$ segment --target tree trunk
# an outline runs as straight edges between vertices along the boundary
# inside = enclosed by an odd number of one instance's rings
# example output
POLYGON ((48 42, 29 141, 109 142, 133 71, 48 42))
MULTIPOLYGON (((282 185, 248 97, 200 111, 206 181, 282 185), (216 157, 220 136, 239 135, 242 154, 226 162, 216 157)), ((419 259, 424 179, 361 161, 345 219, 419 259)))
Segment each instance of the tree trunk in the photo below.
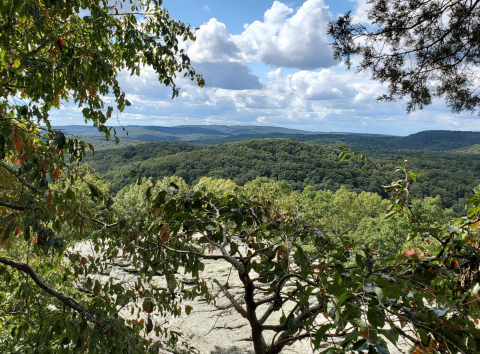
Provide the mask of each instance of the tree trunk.
POLYGON ((247 310, 247 317, 251 327, 252 333, 252 339, 254 346, 255 354, 266 354, 266 344, 262 333, 263 329, 262 325, 259 322, 256 315, 256 305, 254 301, 254 286, 252 280, 248 279, 245 285, 245 299, 247 310))

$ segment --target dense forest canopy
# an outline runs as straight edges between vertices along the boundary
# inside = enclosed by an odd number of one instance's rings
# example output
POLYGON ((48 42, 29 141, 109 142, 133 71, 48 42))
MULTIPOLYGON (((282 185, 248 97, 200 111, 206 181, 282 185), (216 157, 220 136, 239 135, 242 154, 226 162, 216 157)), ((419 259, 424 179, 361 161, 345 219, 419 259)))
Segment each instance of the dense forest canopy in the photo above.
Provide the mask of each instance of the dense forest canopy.
MULTIPOLYGON (((109 181, 115 191, 134 181, 130 178, 134 170, 139 176, 159 178, 175 175, 181 177, 190 185, 197 183, 203 177, 209 177, 229 179, 240 185, 259 177, 265 177, 288 182, 295 190, 302 190, 309 185, 315 190, 337 190, 342 186, 358 193, 364 191, 377 193, 383 197, 387 196, 382 187, 383 182, 376 171, 362 172, 363 163, 354 160, 337 163, 338 149, 323 145, 301 142, 291 139, 262 139, 220 144, 212 146, 201 146, 183 143, 150 143, 121 148, 97 151, 94 156, 86 158, 85 162, 91 165, 109 181)), ((440 196, 444 206, 448 208, 453 207, 457 215, 463 214, 465 202, 474 187, 480 184, 480 162, 475 154, 471 155, 466 152, 457 155, 449 151, 413 150, 408 151, 398 150, 389 154, 387 150, 370 155, 390 179, 395 179, 394 169, 407 157, 409 165, 420 173, 420 177, 411 192, 419 197, 433 197, 440 196)), ((462 132, 459 137, 465 138, 462 132)), ((434 145, 439 146, 435 140, 434 145)))

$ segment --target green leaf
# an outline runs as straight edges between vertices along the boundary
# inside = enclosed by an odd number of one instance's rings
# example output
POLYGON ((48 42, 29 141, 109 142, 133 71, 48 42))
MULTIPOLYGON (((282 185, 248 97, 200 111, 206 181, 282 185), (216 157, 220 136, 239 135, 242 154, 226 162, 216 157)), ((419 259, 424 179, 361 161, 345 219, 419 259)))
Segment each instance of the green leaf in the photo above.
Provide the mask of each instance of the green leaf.
POLYGON ((350 298, 355 297, 355 295, 349 292, 346 292, 340 296, 338 300, 337 307, 340 307, 344 301, 345 301, 350 298))
POLYGON ((478 213, 479 211, 480 213, 480 205, 478 206, 477 206, 473 208, 468 209, 467 213, 467 217, 471 218, 472 217, 478 213))
POLYGON ((420 336, 420 337, 422 344, 426 346, 429 343, 430 339, 426 330, 420 327, 416 329, 418 330, 417 331, 420 336))
POLYGON ((95 280, 95 283, 93 291, 93 295, 96 296, 100 293, 101 287, 101 285, 99 281, 97 280, 95 280))
POLYGON ((319 348, 320 345, 323 340, 325 334, 331 329, 335 327, 333 324, 329 324, 325 325, 322 325, 317 331, 315 335, 315 338, 313 342, 315 349, 319 348))
POLYGON ((297 319, 292 317, 290 319, 289 317, 287 324, 288 332, 291 334, 295 334, 299 329, 299 323, 297 319))
POLYGON ((380 301, 382 301, 384 296, 383 290, 379 287, 374 285, 373 290, 377 295, 380 301))
POLYGON ((149 333, 153 331, 153 323, 150 317, 149 317, 147 321, 146 328, 145 327, 146 333, 149 333))
POLYGON ((71 200, 74 200, 75 198, 75 194, 71 188, 68 188, 66 192, 66 197, 71 200))
POLYGON ((350 153, 348 152, 343 151, 345 152, 341 152, 338 157, 338 160, 339 162, 344 160, 350 153))
POLYGON ((62 132, 58 131, 55 135, 55 141, 58 149, 62 150, 65 147, 66 143, 66 138, 64 134, 62 132))
POLYGON ((379 354, 390 354, 390 353, 387 347, 382 345, 380 342, 376 344, 376 348, 379 354))
POLYGON ((377 307, 373 307, 368 310, 367 315, 368 320, 373 327, 382 329, 385 325, 385 314, 377 307))
POLYGON ((352 346, 352 350, 355 351, 360 351, 365 350, 369 347, 370 341, 367 339, 362 339, 358 341, 352 346))
POLYGON ((398 333, 396 332, 389 331, 387 330, 377 329, 378 333, 382 335, 387 339, 394 345, 397 346, 397 339, 398 333))

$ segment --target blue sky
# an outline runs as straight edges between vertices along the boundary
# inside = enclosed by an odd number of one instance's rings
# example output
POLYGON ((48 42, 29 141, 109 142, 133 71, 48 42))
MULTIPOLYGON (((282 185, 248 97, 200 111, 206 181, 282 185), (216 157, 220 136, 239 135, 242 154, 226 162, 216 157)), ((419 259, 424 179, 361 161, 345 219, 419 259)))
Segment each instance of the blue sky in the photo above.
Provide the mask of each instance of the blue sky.
MULTIPOLYGON (((189 81, 178 80, 182 91, 177 99, 171 101, 171 91, 159 85, 152 69, 146 67, 139 76, 131 76, 125 72, 120 73, 120 81, 133 105, 117 117, 122 125, 155 125, 170 126, 188 124, 268 125, 326 132, 339 131, 404 135, 430 129, 478 130, 478 117, 468 113, 454 114, 447 109, 443 101, 437 100, 426 109, 406 115, 404 102, 380 103, 374 99, 386 89, 380 83, 371 81, 368 73, 355 74, 355 69, 349 71, 340 63, 333 60, 326 32, 327 22, 351 9, 358 22, 366 23, 367 0, 317 0, 295 1, 245 0, 241 1, 199 0, 164 0, 163 4, 169 11, 171 16, 198 27, 196 42, 181 43, 197 71, 205 76, 206 86, 200 90, 189 81)), ((55 125, 83 124, 77 107, 68 105, 51 115, 55 125)), ((110 124, 119 124, 114 119, 110 124)))
MULTIPOLYGON (((198 27, 213 17, 226 23, 231 34, 240 34, 243 30, 244 23, 252 23, 253 21, 262 19, 266 10, 272 6, 273 0, 250 0, 236 1, 214 0, 210 1, 194 0, 164 0, 163 5, 168 9, 171 16, 198 27)), ((329 6, 331 12, 335 15, 351 10, 356 6, 355 2, 344 0, 326 0, 325 4, 329 6)), ((294 9, 297 9, 303 5, 304 1, 286 1, 285 4, 294 9)))

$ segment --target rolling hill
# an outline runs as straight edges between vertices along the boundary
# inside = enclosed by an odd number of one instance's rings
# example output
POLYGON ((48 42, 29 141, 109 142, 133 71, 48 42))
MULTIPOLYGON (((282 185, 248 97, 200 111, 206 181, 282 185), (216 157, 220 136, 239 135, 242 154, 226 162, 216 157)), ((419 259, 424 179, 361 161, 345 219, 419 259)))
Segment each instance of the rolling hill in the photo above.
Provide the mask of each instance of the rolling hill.
MULTIPOLYGON (((389 153, 402 151, 405 155, 412 151, 416 153, 421 150, 434 151, 446 151, 461 148, 480 143, 480 132, 448 131, 439 130, 435 131, 425 131, 405 136, 398 136, 371 134, 343 133, 322 133, 277 127, 259 126, 235 126, 215 125, 203 126, 184 126, 167 127, 155 126, 127 126, 125 131, 117 127, 117 133, 121 140, 121 146, 137 145, 143 142, 156 142, 165 141, 186 142, 199 145, 211 145, 228 142, 266 138, 289 138, 314 144, 321 144, 336 147, 340 144, 345 144, 354 150, 369 153, 389 153)), ((82 126, 63 126, 55 128, 61 130, 65 133, 80 137, 92 143, 98 148, 115 148, 114 142, 107 142, 94 127, 82 126)))
MULTIPOLYGON (((132 181, 127 180, 132 170, 144 177, 161 178, 174 175, 184 178, 187 183, 194 184, 203 176, 229 179, 241 185, 259 176, 287 181, 294 189, 301 190, 309 184, 314 190, 323 189, 335 190, 344 185, 350 190, 358 192, 364 191, 373 192, 386 196, 382 186, 388 182, 382 179, 376 171, 362 172, 363 163, 358 160, 337 161, 338 150, 328 146, 303 142, 292 139, 255 139, 204 146, 174 142, 160 142, 100 151, 85 161, 95 167, 108 180, 112 183, 114 190, 118 190, 132 181)), ((412 193, 418 196, 441 196, 444 206, 453 207, 458 212, 462 211, 466 197, 470 195, 473 188, 480 184, 480 159, 464 161, 447 159, 442 154, 419 151, 419 154, 408 156, 410 168, 415 169, 421 176, 412 188, 412 193)), ((402 153, 376 154, 374 160, 391 181, 402 177, 394 173, 395 167, 401 165, 406 156, 402 153)))

